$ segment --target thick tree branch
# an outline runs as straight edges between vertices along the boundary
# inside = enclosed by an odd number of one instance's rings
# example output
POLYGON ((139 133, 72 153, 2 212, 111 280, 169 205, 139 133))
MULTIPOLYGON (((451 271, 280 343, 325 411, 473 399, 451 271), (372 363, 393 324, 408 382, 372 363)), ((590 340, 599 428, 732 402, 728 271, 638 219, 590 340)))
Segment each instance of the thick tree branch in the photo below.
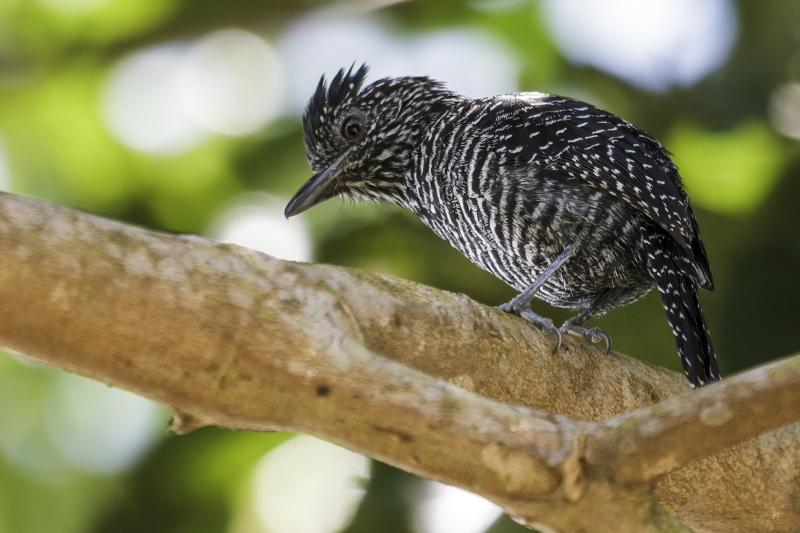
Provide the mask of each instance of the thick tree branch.
POLYGON ((686 531, 664 508, 701 531, 793 531, 800 522, 798 425, 786 427, 679 468, 694 459, 798 418, 797 362, 783 362, 696 393, 689 393, 607 423, 595 422, 651 405, 688 389, 682 376, 569 339, 555 357, 550 355, 552 341, 525 322, 456 295, 383 276, 327 266, 288 263, 248 250, 199 238, 155 233, 29 199, 2 194, 0 204, 0 312, 0 342, 22 353, 155 399, 174 411, 178 431, 209 424, 241 429, 290 429, 315 434, 422 475, 467 488, 497 501, 521 521, 567 531, 686 531))

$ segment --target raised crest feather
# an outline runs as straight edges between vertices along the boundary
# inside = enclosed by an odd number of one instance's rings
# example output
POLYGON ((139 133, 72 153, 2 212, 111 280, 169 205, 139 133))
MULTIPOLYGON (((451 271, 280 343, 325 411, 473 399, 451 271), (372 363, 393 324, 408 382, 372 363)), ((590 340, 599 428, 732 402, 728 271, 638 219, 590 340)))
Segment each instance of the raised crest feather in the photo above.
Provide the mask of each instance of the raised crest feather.
POLYGON ((338 71, 328 86, 325 75, 321 76, 314 94, 306 107, 303 119, 304 123, 304 132, 312 137, 310 141, 314 142, 315 121, 325 122, 327 116, 332 116, 339 107, 357 97, 365 81, 370 68, 364 63, 354 72, 355 62, 347 71, 343 68, 338 71))

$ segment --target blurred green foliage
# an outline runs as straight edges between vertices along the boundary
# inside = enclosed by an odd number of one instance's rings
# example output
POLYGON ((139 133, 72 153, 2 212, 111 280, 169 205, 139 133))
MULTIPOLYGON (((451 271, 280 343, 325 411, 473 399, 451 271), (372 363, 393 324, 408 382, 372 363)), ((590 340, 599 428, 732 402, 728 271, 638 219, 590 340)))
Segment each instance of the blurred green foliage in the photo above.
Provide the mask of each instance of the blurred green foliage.
MULTIPOLYGON (((660 94, 645 93, 597 70, 568 63, 551 40, 538 2, 531 0, 439 0, 396 3, 379 13, 407 35, 455 27, 477 28, 501 40, 520 61, 519 89, 561 93, 591 101, 648 130, 673 151, 693 198, 718 290, 701 296, 725 374, 796 351, 800 345, 797 304, 800 298, 800 161, 797 142, 779 137, 768 124, 767 109, 771 93, 780 84, 800 81, 800 4, 795 0, 739 1, 740 25, 736 49, 722 68, 693 86, 660 94)), ((298 116, 282 117, 255 134, 240 138, 214 136, 187 152, 172 155, 140 153, 119 143, 108 131, 101 113, 104 84, 114 64, 138 49, 165 43, 186 42, 225 26, 246 28, 275 43, 286 24, 327 3, 310 1, 102 0, 0 0, 0 144, 9 168, 11 190, 157 229, 203 233, 220 210, 242 192, 257 190, 288 198, 308 176, 298 116)), ((133 469, 118 475, 92 475, 58 461, 39 425, 43 395, 57 371, 3 357, 0 368, 0 443, 15 431, 12 424, 32 424, 25 461, 0 452, 0 533, 142 532, 185 533, 229 531, 254 464, 265 453, 288 437, 283 434, 247 434, 208 428, 183 437, 166 436, 133 469)), ((513 291, 450 248, 412 216, 395 208, 331 201, 308 213, 316 260, 378 271, 465 293, 486 304, 499 304, 513 295, 513 291)), ((675 347, 656 294, 639 303, 614 311, 596 322, 614 338, 614 346, 622 352, 678 370, 675 347)), ((408 532, 419 481, 386 465, 376 465, 366 498, 348 532, 408 532)), ((571 312, 538 303, 535 311, 563 321, 571 312)), ((489 530, 494 533, 522 530, 505 517, 489 530)))
POLYGON ((779 138, 766 124, 759 122, 746 122, 726 132, 707 132, 693 125, 678 124, 671 133, 668 144, 675 155, 674 161, 682 170, 682 177, 695 204, 710 210, 736 215, 757 209, 771 191, 790 155, 779 138))
POLYGON ((175 11, 178 6, 178 0, 139 0, 132 2, 125 0, 81 0, 32 2, 24 0, 4 0, 0 5, 0 33, 3 37, 5 47, 22 54, 43 57, 60 55, 65 49, 111 45, 151 30, 175 11))
POLYGON ((58 374, 58 370, 36 364, 23 363, 4 355, 0 361, 0 532, 56 531, 75 533, 91 530, 99 514, 119 502, 123 487, 123 480, 117 477, 93 475, 70 466, 59 455, 46 435, 46 429, 43 421, 46 396, 58 374))

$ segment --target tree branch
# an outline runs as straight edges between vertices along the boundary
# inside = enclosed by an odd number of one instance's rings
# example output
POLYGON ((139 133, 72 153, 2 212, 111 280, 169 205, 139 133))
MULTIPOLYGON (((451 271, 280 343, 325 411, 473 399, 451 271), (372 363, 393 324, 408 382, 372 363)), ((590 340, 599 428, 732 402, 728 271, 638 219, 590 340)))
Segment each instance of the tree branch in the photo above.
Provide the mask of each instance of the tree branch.
POLYGON ((600 350, 568 337, 559 353, 551 357, 551 340, 523 321, 452 294, 385 276, 327 266, 284 262, 250 250, 193 237, 160 234, 29 199, 0 194, 0 302, 0 343, 57 366, 136 392, 160 402, 177 414, 173 425, 179 432, 209 424, 249 430, 283 429, 310 432, 423 476, 461 486, 496 501, 521 522, 565 531, 689 531, 664 509, 696 529, 720 531, 792 531, 800 521, 797 488, 800 483, 799 425, 793 425, 746 442, 739 441, 800 418, 797 361, 784 361, 605 423, 598 422, 688 391, 683 377, 616 353, 606 356, 600 350), (757 496, 749 491, 755 481, 760 488, 757 496))
POLYGON ((588 431, 593 437, 587 453, 587 461, 601 469, 616 481, 626 484, 639 484, 651 481, 666 473, 735 444, 797 421, 800 415, 800 355, 756 368, 740 375, 704 388, 694 393, 668 399, 658 404, 592 426, 588 431))

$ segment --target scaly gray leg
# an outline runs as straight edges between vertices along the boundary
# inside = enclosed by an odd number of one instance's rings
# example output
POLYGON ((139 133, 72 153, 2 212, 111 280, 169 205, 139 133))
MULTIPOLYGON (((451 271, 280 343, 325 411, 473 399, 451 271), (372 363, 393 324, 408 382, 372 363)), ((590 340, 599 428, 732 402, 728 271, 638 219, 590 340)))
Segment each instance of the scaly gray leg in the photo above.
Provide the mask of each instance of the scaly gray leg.
POLYGON ((598 298, 591 306, 580 313, 564 322, 560 329, 561 333, 567 333, 579 336, 584 338, 595 344, 605 340, 607 354, 610 352, 612 344, 610 336, 605 332, 597 328, 585 328, 584 325, 594 316, 604 310, 604 306, 613 295, 615 291, 609 290, 598 298))
POLYGON ((530 309, 530 304, 536 293, 541 287, 574 253, 574 247, 570 244, 545 270, 531 285, 510 301, 495 308, 496 309, 523 317, 536 325, 545 332, 552 333, 557 337, 557 343, 553 353, 557 352, 561 345, 562 338, 560 330, 554 326, 553 321, 548 318, 539 316, 530 309))

